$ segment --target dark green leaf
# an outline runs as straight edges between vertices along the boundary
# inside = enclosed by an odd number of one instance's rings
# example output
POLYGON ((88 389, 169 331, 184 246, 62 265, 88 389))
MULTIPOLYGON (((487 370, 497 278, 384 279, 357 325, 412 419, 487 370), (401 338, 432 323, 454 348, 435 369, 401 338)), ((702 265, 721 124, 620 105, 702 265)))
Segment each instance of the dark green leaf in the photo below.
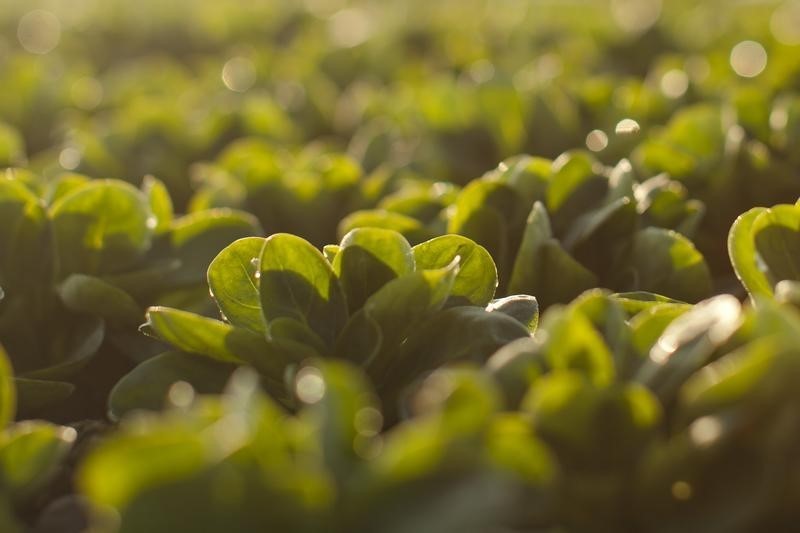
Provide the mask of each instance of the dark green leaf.
POLYGON ((99 274, 113 272, 132 265, 149 248, 156 222, 150 210, 147 200, 142 193, 128 183, 112 180, 102 180, 91 182, 57 201, 50 209, 61 278, 73 273, 99 274))
POLYGON ((494 295, 497 285, 497 272, 491 256, 483 247, 478 245, 468 238, 457 235, 445 235, 419 244, 412 249, 417 268, 426 270, 447 267, 455 257, 460 257, 459 270, 453 285, 450 296, 452 304, 457 305, 469 304, 483 307, 489 303, 494 295))
POLYGON ((63 281, 57 288, 59 294, 66 307, 77 312, 81 312, 101 317, 119 325, 135 326, 141 323, 144 313, 140 307, 128 293, 99 278, 82 274, 72 274, 63 281))
POLYGON ((165 352, 142 363, 120 379, 111 392, 109 398, 109 416, 116 421, 131 410, 140 409, 161 410, 165 405, 168 393, 173 384, 179 381, 189 383, 198 394, 218 394, 222 392, 235 366, 178 352, 165 352))
POLYGON ((307 324, 328 346, 332 346, 336 337, 347 319, 347 309, 344 296, 338 280, 331 266, 321 253, 304 239, 288 234, 275 234, 266 239, 260 258, 260 292, 262 313, 268 325, 271 320, 283 317, 293 318, 307 324))
POLYGON ((400 234, 395 231, 377 228, 359 228, 351 231, 342 239, 337 253, 332 263, 333 269, 340 281, 351 313, 355 312, 362 307, 367 299, 388 282, 398 277, 414 271, 415 256, 407 240, 400 234))
POLYGON ((225 319, 235 326, 243 327, 258 332, 266 332, 266 327, 261 311, 258 274, 258 262, 265 239, 256 237, 247 237, 234 242, 222 250, 210 264, 207 274, 209 289, 225 319))

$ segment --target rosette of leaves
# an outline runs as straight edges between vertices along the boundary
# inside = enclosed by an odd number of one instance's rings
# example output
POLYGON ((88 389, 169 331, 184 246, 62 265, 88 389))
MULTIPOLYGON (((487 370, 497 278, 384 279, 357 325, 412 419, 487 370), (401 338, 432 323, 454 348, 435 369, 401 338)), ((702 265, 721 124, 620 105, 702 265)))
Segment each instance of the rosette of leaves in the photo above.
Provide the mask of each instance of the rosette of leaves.
MULTIPOLYGON (((135 332, 148 305, 164 301, 205 309, 212 304, 207 296, 204 279, 209 262, 221 248, 238 238, 260 232, 253 216, 233 211, 215 210, 174 218, 170 199, 163 184, 153 178, 145 180, 142 191, 118 180, 91 180, 81 175, 64 175, 48 183, 25 171, 9 171, 0 181, 0 258, 0 288, 0 336, 11 356, 15 371, 21 412, 31 415, 72 395, 76 378, 90 391, 102 393, 106 379, 113 382, 129 363, 107 354, 89 376, 79 371, 104 347, 140 360, 151 354, 155 347, 141 342, 135 332)), ((99 402, 87 399, 90 411, 99 402)))
POLYGON ((736 88, 727 104, 702 103, 679 110, 664 128, 655 132, 636 148, 633 158, 637 166, 645 172, 665 172, 688 188, 691 195, 708 205, 708 213, 695 240, 706 255, 715 273, 725 273, 729 267, 723 244, 730 225, 739 214, 755 206, 773 204, 800 196, 800 188, 795 175, 797 161, 790 144, 797 136, 800 105, 795 97, 772 100, 771 91, 752 88, 736 88))
POLYGON ((77 485, 97 510, 95 527, 98 532, 158 533, 185 529, 201 533, 230 528, 237 531, 375 531, 399 533, 420 532, 483 532, 493 527, 512 526, 521 515, 547 517, 549 499, 543 497, 554 474, 551 457, 520 414, 501 413, 497 390, 486 376, 467 368, 440 370, 431 375, 417 393, 415 417, 386 429, 378 400, 365 375, 357 368, 343 361, 317 361, 299 371, 292 385, 305 404, 293 417, 260 390, 254 373, 237 371, 223 396, 196 396, 186 383, 177 383, 169 394, 173 405, 163 413, 141 413, 122 419, 119 432, 98 445, 83 463, 77 485), (117 519, 109 528, 102 519, 112 509, 117 519))
POLYGON ((301 237, 288 234, 238 240, 223 250, 209 266, 208 285, 222 316, 222 321, 168 307, 150 307, 143 331, 172 345, 178 352, 168 352, 142 364, 119 383, 111 397, 111 413, 116 415, 135 407, 160 407, 169 384, 183 379, 203 391, 214 390, 233 368, 247 364, 258 370, 267 392, 289 407, 294 400, 284 384, 307 358, 332 357, 348 360, 364 368, 377 388, 389 415, 394 416, 397 400, 406 386, 429 370, 451 361, 481 361, 510 340, 531 335, 539 315, 535 298, 521 295, 493 301, 497 281, 495 266, 487 251, 467 238, 455 235, 443 236, 412 247, 398 232, 375 228, 364 228, 351 231, 339 244, 325 247, 325 255, 301 237))
POLYGON ((28 531, 39 505, 41 498, 56 475, 71 449, 76 436, 74 428, 60 426, 41 421, 27 421, 14 423, 16 396, 12 373, 6 353, 0 345, 0 530, 10 533, 22 533, 28 531))
POLYGON ((548 445, 557 463, 558 523, 575 530, 610 531, 745 531, 782 523, 798 515, 787 493, 797 486, 797 458, 793 450, 800 433, 794 416, 799 400, 792 384, 800 362, 798 317, 794 309, 766 301, 757 310, 745 309, 729 294, 692 305, 646 299, 643 294, 606 295, 593 290, 566 307, 556 306, 545 312, 536 336, 507 345, 487 361, 486 369, 500 384, 507 407, 528 412, 536 435, 548 445))
POLYGON ((336 239, 336 226, 345 215, 365 205, 368 199, 382 192, 384 176, 379 173, 370 178, 364 177, 358 163, 346 155, 323 150, 320 146, 310 145, 297 151, 282 148, 267 140, 258 138, 241 138, 226 147, 214 163, 194 167, 198 190, 191 203, 191 210, 215 207, 231 207, 244 209, 256 216, 268 234, 283 232, 296 234, 319 246, 332 242, 336 239))
POLYGON ((703 257, 686 236, 693 233, 703 213, 703 205, 687 198, 685 189, 662 174, 638 184, 628 161, 624 160, 612 169, 599 164, 592 156, 583 152, 567 152, 554 161, 526 156, 519 156, 501 164, 497 170, 473 181, 456 194, 445 188, 426 194, 414 190, 407 194, 391 194, 380 203, 378 209, 355 212, 341 222, 341 233, 355 227, 376 226, 396 229, 412 240, 442 231, 461 234, 486 247, 496 261, 500 275, 500 293, 534 293, 542 306, 568 301, 584 290, 600 286, 622 291, 648 291, 687 301, 697 301, 711 293, 711 278, 703 257))
POLYGON ((756 207, 739 216, 731 227, 728 239, 728 248, 732 264, 737 276, 749 294, 751 298, 780 296, 792 299, 791 295, 800 279, 800 204, 780 204, 768 208, 756 207))
MULTIPOLYGON (((115 175, 132 182, 149 173, 156 174, 166 183, 174 202, 183 211, 193 192, 193 185, 188 178, 186 170, 194 162, 212 157, 234 138, 246 135, 257 135, 283 142, 295 137, 295 126, 266 93, 254 91, 244 95, 230 91, 220 84, 218 71, 212 76, 198 76, 190 72, 174 58, 146 56, 136 61, 123 63, 104 73, 102 80, 105 88, 104 109, 94 117, 72 116, 64 139, 65 145, 81 154, 76 171, 93 175, 115 175)), ((52 156, 58 157, 58 150, 52 156)))

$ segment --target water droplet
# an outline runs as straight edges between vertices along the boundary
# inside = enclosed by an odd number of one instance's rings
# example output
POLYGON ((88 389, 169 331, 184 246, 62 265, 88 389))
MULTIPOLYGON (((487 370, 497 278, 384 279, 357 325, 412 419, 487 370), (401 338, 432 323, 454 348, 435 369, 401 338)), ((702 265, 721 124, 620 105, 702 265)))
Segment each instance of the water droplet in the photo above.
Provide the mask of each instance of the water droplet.
POLYGON ((27 13, 20 19, 17 30, 18 39, 20 43, 26 51, 36 54, 46 54, 53 50, 59 43, 61 35, 61 24, 58 18, 51 12, 38 9, 27 13))
POLYGON ((637 121, 627 118, 618 122, 615 128, 615 133, 618 135, 633 135, 637 134, 640 130, 640 126, 637 121))
POLYGON ((611 13, 614 20, 621 29, 629 33, 642 33, 654 25, 659 20, 662 9, 662 0, 612 0, 611 5, 611 13))
POLYGON ((662 76, 660 83, 660 88, 663 94, 667 97, 673 99, 679 98, 685 94, 689 85, 689 79, 686 73, 680 69, 671 69, 662 76))
POLYGON ((774 130, 784 130, 787 126, 789 117, 787 109, 784 107, 777 107, 772 110, 770 115, 769 120, 770 127, 774 130))
POLYGON ((298 398, 303 402, 307 404, 313 404, 318 402, 324 397, 325 391, 325 383, 319 370, 313 367, 305 367, 298 372, 296 380, 295 390, 298 398))
POLYGON ((800 2, 796 1, 788 1, 779 6, 773 13, 770 20, 770 29, 774 37, 780 42, 786 45, 796 45, 800 44, 800 2))
POLYGON ((61 150, 59 154, 58 161, 62 168, 66 170, 75 170, 80 164, 82 155, 80 151, 73 147, 68 147, 61 150))
POLYGON ((766 68, 768 58, 767 53, 761 44, 755 41, 747 40, 739 43, 733 47, 730 56, 730 64, 734 71, 740 76, 750 78, 757 76, 766 68))
POLYGON ((356 431, 361 435, 368 437, 370 437, 378 434, 383 424, 383 417, 380 411, 371 407, 367 407, 359 410, 355 415, 354 424, 356 431))
POLYGON ((691 498, 693 490, 690 484, 684 481, 677 481, 672 485, 671 490, 672 494, 675 499, 685 501, 691 498))
POLYGON ((336 46, 343 48, 351 48, 360 45, 369 39, 373 32, 373 23, 370 17, 364 10, 356 8, 349 8, 339 11, 331 16, 328 22, 328 32, 331 42, 336 46))
POLYGON ((178 408, 184 408, 188 407, 194 402, 195 392, 191 384, 185 381, 176 381, 169 389, 167 396, 170 404, 178 408))
POLYGON ((711 416, 705 416, 698 419, 691 424, 689 428, 689 435, 691 439, 697 446, 704 447, 710 446, 721 436, 723 429, 722 423, 718 418, 711 416))
POLYGON ((228 60, 223 67, 221 76, 223 82, 228 89, 237 92, 245 92, 251 88, 255 83, 256 79, 256 72, 255 67, 252 61, 244 57, 235 57, 228 60))
POLYGON ((597 129, 590 132, 587 136, 585 142, 588 149, 594 152, 599 152, 603 150, 607 147, 608 143, 608 137, 604 131, 597 129))
POLYGON ((61 440, 67 443, 72 443, 76 440, 78 435, 77 430, 72 427, 64 426, 66 427, 61 428, 59 436, 61 440))

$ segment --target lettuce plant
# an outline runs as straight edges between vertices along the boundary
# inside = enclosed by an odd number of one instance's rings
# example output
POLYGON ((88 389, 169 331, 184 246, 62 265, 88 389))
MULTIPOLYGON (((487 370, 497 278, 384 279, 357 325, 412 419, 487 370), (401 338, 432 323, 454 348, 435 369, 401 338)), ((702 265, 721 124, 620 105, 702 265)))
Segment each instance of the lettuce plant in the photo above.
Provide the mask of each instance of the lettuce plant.
POLYGON ((197 166, 195 175, 198 189, 191 202, 190 208, 230 207, 245 209, 257 217, 267 233, 287 232, 301 236, 319 247, 336 239, 335 227, 344 216, 366 204, 370 198, 382 192, 384 177, 380 172, 371 177, 365 176, 357 162, 348 156, 311 145, 299 150, 290 150, 265 139, 252 137, 237 139, 224 149, 213 163, 197 166))
POLYGON ((528 412, 536 435, 548 445, 558 465, 555 487, 558 501, 556 522, 572 530, 617 530, 661 531, 665 528, 698 531, 712 529, 722 531, 744 524, 778 524, 792 514, 787 498, 774 496, 797 483, 797 468, 792 449, 800 431, 791 414, 798 406, 792 384, 800 362, 798 348, 800 318, 792 308, 765 301, 756 309, 746 309, 731 295, 722 295, 693 306, 655 301, 642 305, 642 295, 607 295, 593 290, 566 307, 554 306, 546 312, 536 336, 507 345, 489 359, 485 370, 501 384, 507 406, 528 412))
POLYGON ((221 374, 215 367, 248 365, 257 369, 267 390, 279 401, 290 406, 294 399, 284 385, 306 358, 333 357, 348 360, 366 369, 390 414, 404 388, 425 372, 452 360, 481 361, 506 342, 531 335, 539 315, 535 298, 523 295, 493 301, 497 280, 494 264, 486 249, 457 234, 439 237, 413 247, 396 231, 364 227, 348 233, 338 245, 325 246, 325 255, 299 236, 278 233, 267 238, 245 238, 232 243, 215 258, 208 270, 208 286, 219 308, 222 321, 168 307, 150 307, 143 331, 168 343, 184 354, 166 353, 146 362, 121 381, 111 399, 112 414, 134 408, 142 395, 149 397, 151 407, 160 405, 165 390, 150 388, 151 378, 161 382, 183 379, 206 391, 209 379, 221 374), (188 367, 194 370, 184 377, 177 372, 188 367))
MULTIPOLYGON (((304 404, 294 417, 258 390, 258 378, 250 372, 237 371, 223 396, 195 396, 188 383, 177 383, 169 392, 171 407, 163 413, 141 413, 124 418, 119 432, 92 450, 77 478, 82 491, 96 507, 95 527, 100 531, 160 533, 182 529, 208 533, 225 527, 243 531, 267 530, 304 531, 477 532, 504 525, 513 526, 524 498, 544 493, 553 475, 551 458, 520 415, 500 412, 497 392, 488 378, 474 369, 458 368, 434 372, 416 393, 416 416, 392 428, 384 428, 380 406, 366 376, 349 362, 320 360, 299 370, 293 385, 304 404), (118 519, 104 526, 103 516, 111 509, 118 519)), ((525 516, 546 516, 547 503, 523 506, 525 516)))
MULTIPOLYGON (((91 180, 81 175, 64 175, 50 183, 24 171, 9 171, 0 182, 0 258, 0 288, 0 337, 11 355, 20 397, 20 411, 32 414, 71 395, 75 378, 104 345, 135 358, 145 358, 154 347, 139 342, 133 330, 141 322, 146 305, 175 300, 202 310, 208 305, 204 282, 205 268, 219 249, 239 237, 259 233, 258 225, 251 215, 227 210, 208 211, 173 219, 171 203, 163 184, 154 179, 145 180, 144 191, 117 180, 91 180)), ((97 369, 92 387, 101 387, 103 369, 97 369)))
POLYGON ((800 205, 780 204, 768 208, 756 207, 739 216, 731 227, 728 240, 728 248, 732 264, 737 276, 751 297, 774 297, 778 286, 786 288, 790 287, 789 283, 800 281, 800 241, 798 237, 800 229, 800 205))
POLYGON ((705 260, 686 236, 693 233, 703 213, 703 205, 687 198, 685 189, 665 176, 658 176, 640 183, 636 182, 631 166, 625 159, 612 169, 604 167, 585 152, 564 153, 555 162, 523 155, 500 164, 497 170, 471 182, 457 194, 444 187, 420 194, 417 190, 387 197, 377 210, 356 212, 343 220, 340 231, 369 225, 394 228, 413 239, 443 231, 464 235, 485 246, 496 260, 500 274, 501 292, 534 294, 543 306, 568 301, 584 290, 598 286, 624 291, 648 291, 687 301, 697 301, 710 294, 713 284, 705 260))
POLYGON ((28 530, 26 520, 30 520, 30 509, 47 489, 47 485, 57 476, 77 436, 76 430, 70 427, 59 426, 42 421, 26 421, 14 423, 16 400, 16 392, 9 361, 4 349, 0 345, 0 473, 0 528, 6 533, 22 533, 28 530))

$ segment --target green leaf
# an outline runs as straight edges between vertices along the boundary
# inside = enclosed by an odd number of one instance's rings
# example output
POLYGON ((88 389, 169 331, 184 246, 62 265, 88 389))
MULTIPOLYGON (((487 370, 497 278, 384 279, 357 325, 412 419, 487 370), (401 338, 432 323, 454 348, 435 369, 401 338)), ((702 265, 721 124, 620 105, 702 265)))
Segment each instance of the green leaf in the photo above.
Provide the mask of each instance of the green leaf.
POLYGON ((392 362, 388 359, 392 350, 397 348, 419 324, 434 312, 442 308, 448 297, 458 271, 458 259, 454 259, 452 263, 445 268, 433 270, 423 270, 402 276, 388 283, 368 299, 363 309, 368 316, 379 325, 382 336, 382 347, 380 356, 371 361, 372 375, 382 375, 386 367, 392 362))
POLYGON ((307 367, 300 371, 318 373, 324 382, 324 395, 303 414, 312 420, 320 443, 323 460, 332 473, 339 479, 347 479, 363 459, 358 452, 362 452, 370 446, 375 446, 382 424, 382 415, 376 408, 375 401, 366 377, 356 369, 340 361, 321 363, 318 370, 307 367))
POLYGON ((132 297, 126 292, 99 278, 82 274, 72 274, 59 284, 57 288, 59 295, 67 308, 77 312, 90 314, 104 318, 121 325, 135 326, 142 322, 144 312, 132 297))
POLYGON ((332 263, 333 270, 339 279, 347 301, 349 310, 352 314, 362 307, 367 299, 388 282, 398 277, 414 271, 415 265, 415 256, 408 242, 401 234, 391 230, 376 228, 359 228, 351 231, 342 239, 337 253, 332 263))
POLYGON ((687 309, 691 308, 691 305, 685 303, 668 297, 657 294, 644 291, 632 291, 634 292, 616 293, 610 296, 618 302, 630 317, 654 307, 664 304, 668 304, 687 309))
POLYGON ((41 277, 51 260, 50 253, 45 240, 48 221, 43 203, 19 181, 5 178, 0 175, 0 283, 10 296, 28 287, 33 287, 41 282, 41 277))
POLYGON ((73 273, 97 274, 114 272, 130 266, 138 260, 150 246, 156 222, 150 210, 147 200, 142 193, 128 183, 114 180, 98 180, 90 183, 57 201, 50 209, 53 227, 60 274, 62 278, 73 273))
POLYGON ((637 279, 637 289, 666 295, 679 300, 695 303, 711 294, 712 282, 709 269, 703 257, 689 240, 674 231, 652 227, 638 231, 633 239, 630 263, 631 268, 635 271, 637 279))
POLYGON ((538 327, 539 317, 539 306, 535 297, 527 295, 514 295, 499 299, 492 300, 485 309, 490 312, 497 312, 505 314, 515 319, 527 328, 530 333, 534 333, 538 327))
POLYGON ((502 313, 491 313, 481 308, 470 306, 462 306, 444 309, 434 314, 411 333, 402 350, 393 363, 389 378, 393 381, 400 379, 411 380, 423 372, 451 362, 460 361, 469 361, 481 365, 495 352, 503 346, 517 339, 530 337, 530 333, 526 327, 513 318, 502 313))
POLYGON ((546 365, 541 348, 543 344, 541 338, 532 338, 528 337, 515 340, 498 349, 486 362, 485 371, 497 381, 501 392, 505 399, 505 404, 508 409, 517 409, 530 387, 545 371, 546 365))
POLYGON ((772 286, 783 280, 791 280, 800 281, 800 208, 793 205, 784 204, 774 206, 759 213, 752 224, 751 232, 757 254, 766 266, 766 275, 772 286))
POLYGON ((167 188, 163 182, 151 175, 148 175, 143 178, 142 189, 148 200, 150 208, 156 220, 156 225, 153 229, 155 234, 161 234, 169 231, 173 220, 173 204, 167 188))
POLYGON ((610 240, 624 236, 632 232, 637 218, 635 203, 629 197, 621 197, 610 203, 582 215, 575 220, 562 240, 562 244, 566 249, 573 250, 588 240, 596 239, 598 233, 605 231, 610 234, 610 240))
POLYGON ((453 215, 449 218, 447 232, 470 236, 464 231, 475 227, 474 218, 484 218, 479 214, 488 210, 504 216, 508 226, 513 225, 520 216, 519 209, 519 201, 513 189, 501 181, 494 179, 479 179, 471 182, 461 191, 453 207, 453 215))
POLYGON ((185 423, 167 427, 160 427, 145 431, 121 433, 106 440, 86 458, 78 474, 78 481, 82 493, 88 496, 95 503, 122 509, 143 492, 162 486, 167 486, 183 478, 197 473, 211 461, 209 446, 203 438, 202 432, 188 430, 185 423))
POLYGON ((379 228, 396 231, 401 234, 411 243, 421 242, 434 236, 419 220, 406 215, 385 210, 359 210, 343 218, 339 224, 337 234, 343 236, 355 229, 369 227, 379 228))
POLYGON ((537 433, 572 471, 586 469, 596 471, 606 469, 617 470, 635 459, 653 435, 653 431, 661 419, 661 407, 651 393, 637 384, 620 385, 598 388, 589 383, 575 372, 557 372, 544 377, 536 382, 529 397, 524 400, 523 410, 531 413, 537 433))
POLYGON ((262 313, 268 325, 271 320, 283 317, 293 318, 307 324, 328 346, 332 346, 347 318, 347 308, 344 295, 332 267, 320 252, 304 239, 290 234, 275 234, 266 239, 260 258, 260 292, 262 313))
POLYGON ((552 164, 552 173, 547 192, 546 205, 551 217, 554 230, 557 235, 562 235, 581 216, 597 207, 608 195, 609 184, 607 178, 600 176, 596 173, 597 160, 586 151, 569 151, 560 155, 552 164))
POLYGON ((457 226, 453 224, 448 225, 448 233, 453 233, 452 228, 458 227, 458 234, 470 239, 487 250, 497 266, 498 271, 503 272, 506 264, 509 244, 509 225, 501 213, 490 207, 480 207, 470 211, 470 216, 457 226))
MULTIPOLYGON (((764 401, 770 393, 780 397, 786 392, 781 385, 778 373, 790 369, 784 364, 789 358, 794 359, 795 355, 790 353, 785 339, 774 337, 759 338, 728 354, 723 358, 708 365, 707 370, 694 375, 684 384, 679 393, 682 413, 687 421, 729 409, 741 410, 748 406, 752 409, 760 405, 763 410, 768 404, 764 401)), ((761 416, 770 416, 767 412, 761 416)), ((798 370, 795 362, 794 371, 798 370)))
POLYGON ((691 306, 678 304, 663 303, 654 305, 643 310, 631 319, 630 324, 632 332, 632 344, 640 355, 646 356, 653 347, 668 325, 677 318, 691 309, 691 306))
MULTIPOLYGON (((152 307, 147 310, 147 323, 141 328, 145 333, 157 337, 182 351, 206 356, 222 362, 240 364, 245 362, 239 355, 233 352, 226 340, 227 336, 236 330, 236 327, 218 320, 207 318, 193 313, 165 307, 152 307)), ((237 328, 241 331, 249 331, 241 328, 237 328)))
POLYGON ((566 308, 557 307, 546 312, 537 334, 542 344, 540 350, 549 366, 555 371, 572 371, 581 373, 592 383, 597 386, 608 385, 615 379, 616 373, 613 356, 600 333, 582 311, 576 307, 571 306, 566 308))
POLYGON ((261 311, 258 272, 258 262, 265 239, 256 237, 248 237, 237 240, 222 250, 210 264, 207 274, 209 289, 225 319, 235 326, 242 327, 258 332, 266 332, 266 326, 261 311))
POLYGON ((181 217, 173 223, 170 235, 170 241, 174 251, 174 255, 181 263, 181 267, 171 278, 172 284, 201 284, 206 278, 209 265, 221 250, 238 239, 262 234, 261 229, 257 219, 252 215, 242 211, 221 208, 202 211, 181 217))
POLYGON ((510 293, 534 294, 533 290, 539 287, 542 273, 541 247, 553 236, 547 211, 542 203, 537 201, 529 214, 519 250, 515 259, 508 288, 510 293))
POLYGON ((42 422, 23 422, 14 425, 0 436, 0 469, 3 473, 1 484, 20 503, 49 481, 69 452, 77 435, 76 431, 72 428, 57 426, 42 422))
POLYGON ((739 328, 742 322, 741 303, 731 295, 721 295, 700 303, 671 322, 653 346, 648 357, 635 376, 635 380, 645 385, 653 391, 663 404, 669 404, 680 387, 692 374, 707 364, 715 349, 727 341, 739 328))
POLYGON ((457 235, 444 235, 417 245, 413 249, 414 258, 418 269, 436 269, 445 267, 451 263, 455 257, 460 257, 459 270, 451 290, 450 301, 452 305, 458 305, 469 304, 483 307, 487 305, 493 297, 498 283, 497 272, 493 259, 486 249, 465 237, 457 235))
POLYGON ((71 396, 75 389, 74 385, 67 382, 21 378, 17 377, 13 380, 17 395, 17 414, 20 419, 38 417, 48 409, 58 405, 71 396))
POLYGON ((373 360, 380 352, 383 341, 383 335, 380 325, 362 309, 350 317, 337 341, 335 352, 339 357, 364 365, 373 360))
POLYGON ((50 355, 53 357, 52 364, 36 369, 18 373, 19 377, 49 380, 64 380, 70 378, 92 358, 96 355, 102 344, 106 333, 105 322, 101 318, 84 315, 75 315, 72 320, 64 320, 63 326, 68 326, 61 333, 57 341, 53 343, 56 353, 50 355))
POLYGON ((565 303, 584 291, 596 286, 598 282, 596 276, 567 253, 556 239, 549 239, 540 247, 541 259, 541 270, 536 286, 525 293, 535 295, 542 306, 546 306, 556 303, 565 303))
POLYGON ((127 413, 136 409, 161 410, 165 405, 168 393, 175 382, 182 381, 188 383, 199 394, 218 394, 222 392, 236 366, 177 352, 165 352, 142 363, 120 379, 111 391, 109 398, 109 415, 112 420, 118 420, 127 413))
POLYGON ((16 393, 11 366, 7 354, 0 344, 0 432, 13 420, 16 409, 16 393))

